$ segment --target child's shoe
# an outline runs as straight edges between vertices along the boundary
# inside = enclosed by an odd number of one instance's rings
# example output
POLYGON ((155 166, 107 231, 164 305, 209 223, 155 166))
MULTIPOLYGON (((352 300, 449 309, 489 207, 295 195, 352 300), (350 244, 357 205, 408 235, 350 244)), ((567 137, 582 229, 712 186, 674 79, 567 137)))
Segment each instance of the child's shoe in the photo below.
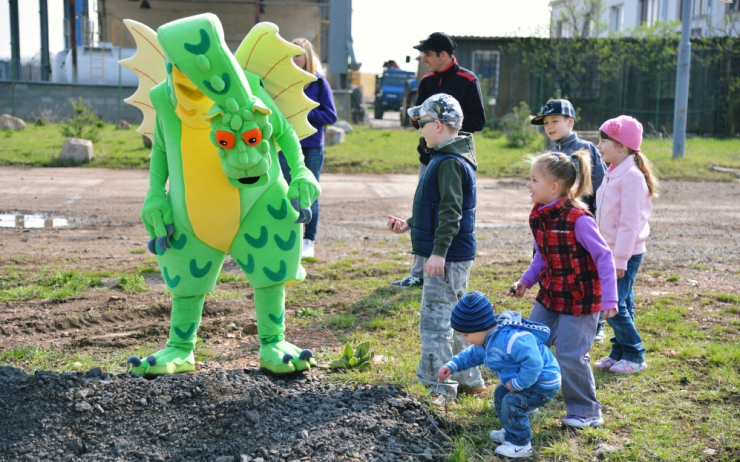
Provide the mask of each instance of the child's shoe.
POLYGON ((528 443, 524 446, 517 446, 509 442, 505 442, 498 447, 493 451, 500 455, 511 458, 527 458, 532 456, 533 451, 531 444, 532 443, 528 443))
POLYGON ((491 430, 489 433, 489 438, 496 443, 501 444, 505 443, 505 429, 502 429, 498 430, 491 430))
POLYGON ((640 363, 632 362, 625 360, 621 360, 615 364, 608 370, 611 372, 628 374, 640 372, 645 371, 648 365, 644 362, 640 363))
POLYGON ((609 357, 605 357, 593 364, 595 368, 605 371, 609 371, 614 365, 618 363, 619 362, 609 357))
POLYGON ((594 343, 599 344, 603 344, 606 339, 605 325, 605 321, 599 321, 597 331, 595 335, 594 342, 594 343))
POLYGON ((302 257, 314 257, 315 253, 314 249, 315 245, 315 244, 314 240, 308 239, 303 239, 303 246, 302 257))
POLYGON ((570 414, 561 420, 562 423, 567 426, 577 428, 584 428, 589 426, 594 427, 602 426, 604 422, 602 416, 592 417, 584 417, 570 414))

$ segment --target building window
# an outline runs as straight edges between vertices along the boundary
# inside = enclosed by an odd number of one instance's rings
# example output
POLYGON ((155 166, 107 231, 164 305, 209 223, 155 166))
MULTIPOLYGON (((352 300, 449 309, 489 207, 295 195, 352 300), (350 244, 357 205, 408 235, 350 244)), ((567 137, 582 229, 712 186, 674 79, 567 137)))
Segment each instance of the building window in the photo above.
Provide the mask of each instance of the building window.
POLYGON ((660 0, 639 0, 639 22, 648 26, 654 26, 659 19, 660 0))
POLYGON ((623 19, 624 5, 619 5, 610 8, 610 17, 609 28, 611 31, 618 32, 622 31, 623 27, 623 19))
POLYGON ((473 53, 473 71, 477 76, 484 96, 494 98, 498 98, 499 74, 499 68, 500 56, 498 51, 484 50, 475 50, 473 53))

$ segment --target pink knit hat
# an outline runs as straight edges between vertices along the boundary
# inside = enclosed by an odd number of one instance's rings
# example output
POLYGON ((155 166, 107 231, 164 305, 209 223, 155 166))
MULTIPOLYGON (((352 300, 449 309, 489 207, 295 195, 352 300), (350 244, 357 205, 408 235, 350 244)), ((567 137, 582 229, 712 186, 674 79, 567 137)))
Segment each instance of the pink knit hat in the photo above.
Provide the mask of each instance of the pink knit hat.
POLYGON ((642 139, 643 127, 639 121, 632 117, 623 115, 616 118, 608 120, 601 125, 600 130, 606 133, 608 136, 636 152, 640 152, 640 147, 642 139))

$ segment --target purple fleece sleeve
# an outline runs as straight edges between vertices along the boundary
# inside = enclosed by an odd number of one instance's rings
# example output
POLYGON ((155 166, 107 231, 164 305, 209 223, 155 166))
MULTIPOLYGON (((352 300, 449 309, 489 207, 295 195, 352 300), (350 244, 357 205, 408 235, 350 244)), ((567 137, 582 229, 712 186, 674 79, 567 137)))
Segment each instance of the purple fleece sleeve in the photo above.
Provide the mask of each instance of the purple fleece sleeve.
POLYGON ((582 245, 590 254, 597 268, 601 282, 602 296, 601 311, 612 309, 617 307, 618 299, 616 276, 616 270, 613 257, 611 251, 599 231, 598 226, 592 217, 584 215, 577 219, 574 228, 576 241, 582 245))
POLYGON ((538 281, 538 276, 541 271, 545 269, 545 263, 540 254, 535 240, 534 240, 535 254, 528 268, 525 272, 519 281, 523 284, 529 289, 538 281))

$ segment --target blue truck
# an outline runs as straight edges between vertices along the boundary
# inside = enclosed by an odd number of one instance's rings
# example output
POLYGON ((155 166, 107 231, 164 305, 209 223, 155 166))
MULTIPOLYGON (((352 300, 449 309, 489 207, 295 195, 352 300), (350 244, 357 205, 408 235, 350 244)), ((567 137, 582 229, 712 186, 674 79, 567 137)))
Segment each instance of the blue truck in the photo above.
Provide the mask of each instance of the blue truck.
POLYGON ((415 91, 417 86, 416 73, 393 68, 386 68, 382 75, 376 77, 376 83, 374 109, 374 119, 382 119, 385 111, 399 111, 403 104, 403 99, 404 91, 408 83, 415 91))

